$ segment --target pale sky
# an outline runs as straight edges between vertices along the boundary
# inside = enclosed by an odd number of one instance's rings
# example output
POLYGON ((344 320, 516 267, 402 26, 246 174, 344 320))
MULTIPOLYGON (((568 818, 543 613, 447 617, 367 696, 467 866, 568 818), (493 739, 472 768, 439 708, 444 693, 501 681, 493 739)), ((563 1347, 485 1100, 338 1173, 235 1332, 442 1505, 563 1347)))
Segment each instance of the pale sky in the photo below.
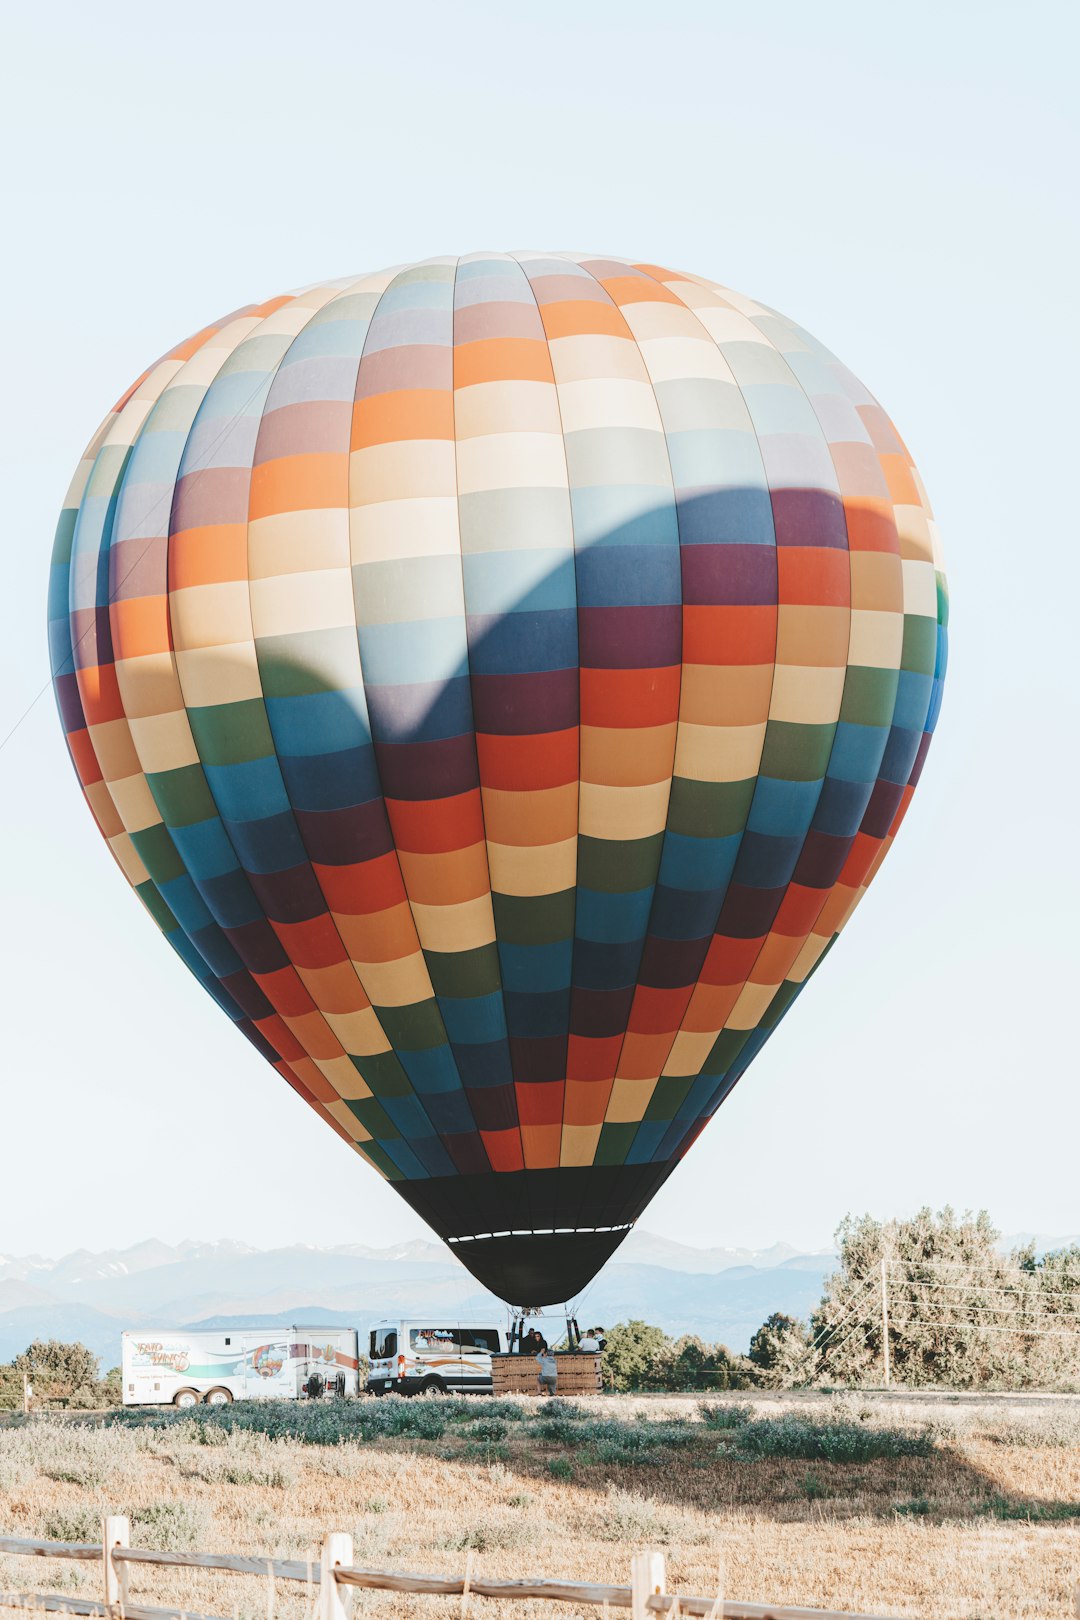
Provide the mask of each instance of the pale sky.
MULTIPOLYGON (((691 1243, 824 1245, 847 1209, 889 1216, 923 1205, 987 1206, 1004 1230, 1075 1231, 1080 1077, 1075 1040, 1078 570, 1074 474, 1077 428, 1076 8, 1069 4, 693 3, 411 4, 188 3, 172 10, 118 0, 103 9, 55 2, 9 14, 2 94, 5 358, 0 465, 5 529, 0 734, 46 685, 45 590, 53 527, 72 470, 104 410, 152 359, 213 317, 300 284, 443 253, 547 247, 629 256, 703 273, 785 312, 831 347, 884 404, 912 449, 940 521, 952 594, 951 663, 941 723, 913 808, 881 873, 828 962, 640 1224, 691 1243)), ((228 1235, 254 1242, 391 1242, 425 1230, 404 1204, 287 1089, 185 972, 117 871, 82 802, 47 691, 0 754, 4 929, 0 1254, 228 1235)))

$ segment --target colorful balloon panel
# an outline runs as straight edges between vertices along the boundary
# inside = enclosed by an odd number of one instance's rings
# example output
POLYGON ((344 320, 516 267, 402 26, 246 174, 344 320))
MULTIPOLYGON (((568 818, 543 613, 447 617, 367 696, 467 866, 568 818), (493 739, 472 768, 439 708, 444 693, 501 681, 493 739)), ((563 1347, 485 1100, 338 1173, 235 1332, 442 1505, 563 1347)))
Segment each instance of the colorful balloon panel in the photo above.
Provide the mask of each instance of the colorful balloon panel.
POLYGON ((934 522, 912 459, 878 403, 819 343, 782 316, 702 278, 617 259, 484 252, 328 283, 231 314, 158 361, 109 414, 79 466, 57 532, 50 603, 51 667, 69 748, 91 809, 120 866, 180 956, 269 1063, 505 1298, 532 1305, 570 1298, 598 1269, 756 1055, 835 939, 885 856, 915 790, 937 714, 945 662, 946 595, 934 522))

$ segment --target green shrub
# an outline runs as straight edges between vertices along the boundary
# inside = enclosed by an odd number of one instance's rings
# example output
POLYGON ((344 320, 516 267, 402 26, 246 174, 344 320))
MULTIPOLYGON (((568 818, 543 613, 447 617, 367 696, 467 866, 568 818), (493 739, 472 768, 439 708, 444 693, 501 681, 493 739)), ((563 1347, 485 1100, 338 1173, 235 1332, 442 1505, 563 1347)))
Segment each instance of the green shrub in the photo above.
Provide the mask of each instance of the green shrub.
POLYGON ((228 1407, 200 1408, 188 1413, 127 1409, 109 1416, 109 1425, 169 1429, 183 1422, 202 1430, 198 1443, 217 1444, 215 1430, 227 1436, 238 1433, 262 1434, 270 1438, 294 1440, 304 1444, 333 1446, 343 1441, 368 1441, 390 1436, 433 1440, 443 1437, 454 1405, 444 1397, 405 1398, 396 1395, 325 1404, 310 1402, 238 1402, 228 1407))
POLYGON ((93 1507, 85 1506, 69 1510, 60 1510, 47 1514, 42 1522, 42 1537, 47 1540, 75 1543, 101 1543, 102 1517, 93 1507))
POLYGON ((89 1463, 73 1462, 65 1466, 56 1466, 43 1469, 44 1476, 56 1482, 75 1484, 91 1490, 102 1485, 103 1477, 99 1470, 89 1463))
POLYGON ((708 1404, 703 1402, 698 1409, 701 1420, 708 1428, 717 1431, 728 1431, 744 1428, 753 1418, 753 1408, 744 1403, 729 1404, 725 1403, 708 1404))
POLYGON ((509 1431, 509 1425, 499 1417, 486 1415, 476 1419, 468 1424, 464 1432, 470 1440, 478 1442, 497 1443, 505 1440, 509 1431))
POLYGON ((160 1502, 136 1511, 132 1516, 133 1543, 156 1551, 168 1552, 185 1551, 197 1548, 206 1538, 208 1531, 207 1514, 203 1508, 186 1500, 160 1502))
POLYGON ((581 1423, 585 1416, 583 1410, 570 1403, 550 1399, 541 1406, 533 1425, 533 1433, 540 1438, 560 1443, 576 1441, 580 1437, 581 1423))
POLYGON ((822 1420, 793 1414, 756 1420, 736 1431, 734 1443, 738 1453, 746 1457, 821 1460, 837 1463, 862 1463, 882 1458, 916 1457, 929 1455, 936 1448, 933 1436, 927 1431, 911 1431, 887 1427, 875 1427, 838 1416, 822 1420))
POLYGON ((1015 1520, 1031 1522, 1051 1522, 1068 1521, 1080 1518, 1080 1501, 1063 1502, 1014 1500, 1001 1494, 994 1494, 981 1505, 982 1511, 1002 1520, 1015 1520))

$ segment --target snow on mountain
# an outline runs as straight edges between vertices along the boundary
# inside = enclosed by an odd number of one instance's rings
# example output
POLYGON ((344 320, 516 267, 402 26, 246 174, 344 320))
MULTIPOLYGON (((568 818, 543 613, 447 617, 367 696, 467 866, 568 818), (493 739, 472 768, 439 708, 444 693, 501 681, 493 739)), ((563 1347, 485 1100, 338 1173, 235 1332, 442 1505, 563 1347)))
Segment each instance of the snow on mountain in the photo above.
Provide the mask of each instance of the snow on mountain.
MULTIPOLYGON (((744 1266, 766 1269, 782 1265, 790 1265, 803 1258, 803 1252, 785 1242, 778 1242, 761 1251, 738 1247, 717 1247, 699 1248, 635 1228, 616 1252, 616 1263, 633 1262, 681 1272, 713 1274, 744 1266)), ((806 1257, 814 1263, 835 1258, 833 1250, 817 1252, 806 1257)))
MULTIPOLYGON (((433 1312, 502 1318, 506 1307, 481 1290, 454 1255, 437 1242, 419 1238, 380 1248, 360 1243, 329 1246, 298 1244, 265 1251, 230 1239, 184 1241, 174 1246, 150 1239, 121 1250, 78 1250, 55 1261, 38 1256, 0 1257, 0 1361, 17 1354, 35 1337, 81 1338, 110 1366, 118 1361, 120 1332, 125 1328, 174 1326, 212 1321, 338 1321, 365 1330, 381 1316, 433 1312)), ((579 1319, 610 1325, 637 1315, 675 1334, 688 1332, 744 1350, 758 1325, 774 1310, 806 1318, 820 1299, 823 1280, 837 1262, 832 1250, 805 1253, 782 1241, 759 1250, 715 1246, 702 1248, 635 1229, 587 1291, 579 1305, 579 1319)), ((1040 1253, 1078 1240, 1035 1235, 1040 1253)), ((1027 1240, 1019 1234, 1002 1240, 1005 1250, 1027 1240)))
POLYGON ((15 1280, 24 1282, 39 1272, 49 1272, 55 1263, 37 1254, 21 1257, 0 1255, 0 1282, 15 1280))
MULTIPOLYGON (((151 1239, 121 1250, 73 1252, 56 1261, 10 1259, 0 1271, 0 1359, 19 1352, 34 1336, 82 1338, 110 1365, 117 1362, 121 1329, 221 1321, 337 1320, 365 1330, 382 1315, 433 1311, 503 1319, 506 1307, 479 1287, 452 1253, 436 1242, 418 1238, 381 1248, 364 1244, 325 1246, 298 1244, 266 1251, 228 1239, 167 1244, 151 1239)), ((820 1295, 820 1279, 835 1263, 832 1254, 805 1256, 783 1242, 761 1251, 733 1248, 701 1248, 635 1231, 588 1292, 582 1309, 606 1323, 637 1314, 674 1332, 693 1331, 741 1348, 771 1309, 805 1314, 820 1295)))

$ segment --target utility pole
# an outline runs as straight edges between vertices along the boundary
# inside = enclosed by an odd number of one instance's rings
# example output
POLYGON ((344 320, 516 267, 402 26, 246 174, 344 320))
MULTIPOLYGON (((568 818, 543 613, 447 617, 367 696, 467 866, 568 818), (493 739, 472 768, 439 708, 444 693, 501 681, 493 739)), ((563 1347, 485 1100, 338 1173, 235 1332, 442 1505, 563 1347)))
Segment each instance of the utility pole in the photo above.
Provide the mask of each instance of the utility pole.
POLYGON ((888 1283, 887 1276, 887 1260, 883 1254, 880 1264, 881 1272, 881 1323, 884 1371, 884 1384, 887 1389, 890 1385, 891 1379, 889 1333, 888 1283))

